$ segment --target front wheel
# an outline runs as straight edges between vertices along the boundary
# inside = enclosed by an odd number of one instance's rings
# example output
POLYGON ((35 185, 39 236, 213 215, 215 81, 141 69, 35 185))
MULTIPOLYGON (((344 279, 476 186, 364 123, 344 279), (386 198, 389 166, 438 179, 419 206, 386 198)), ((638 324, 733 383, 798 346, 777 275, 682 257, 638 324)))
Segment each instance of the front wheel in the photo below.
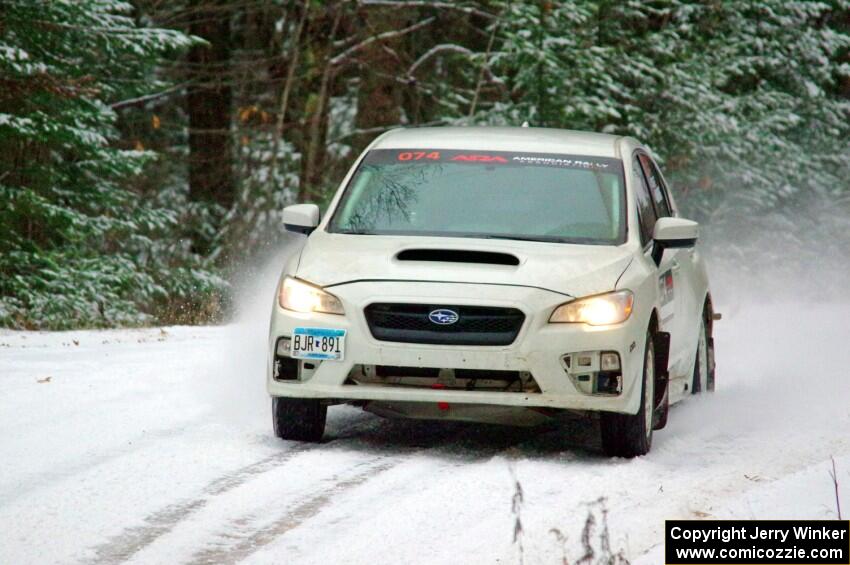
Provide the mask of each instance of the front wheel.
POLYGON ((319 442, 323 435, 326 421, 327 407, 318 400, 280 397, 273 397, 272 405, 273 424, 275 435, 282 439, 309 442, 319 442))
POLYGON ((616 456, 629 458, 644 455, 649 452, 652 442, 655 392, 655 359, 652 333, 648 332, 646 338, 640 408, 636 415, 602 412, 600 421, 602 445, 603 451, 610 456, 616 456))

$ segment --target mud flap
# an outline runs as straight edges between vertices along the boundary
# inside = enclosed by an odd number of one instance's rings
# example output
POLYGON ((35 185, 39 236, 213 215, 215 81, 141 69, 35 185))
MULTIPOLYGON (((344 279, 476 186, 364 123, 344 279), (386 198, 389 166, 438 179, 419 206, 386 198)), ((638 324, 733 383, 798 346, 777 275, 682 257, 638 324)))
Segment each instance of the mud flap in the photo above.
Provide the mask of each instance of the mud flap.
POLYGON ((714 341, 713 337, 708 337, 708 364, 707 387, 708 391, 713 392, 716 386, 715 372, 716 368, 715 358, 714 341))
POLYGON ((669 380, 668 363, 670 344, 670 336, 669 332, 656 332, 653 337, 653 342, 655 357, 655 373, 656 377, 654 401, 655 407, 653 418, 653 430, 663 429, 666 425, 669 408, 669 380))
POLYGON ((714 341, 713 337, 709 337, 708 342, 708 348, 709 374, 712 375, 714 374, 716 366, 715 362, 714 349, 714 341))

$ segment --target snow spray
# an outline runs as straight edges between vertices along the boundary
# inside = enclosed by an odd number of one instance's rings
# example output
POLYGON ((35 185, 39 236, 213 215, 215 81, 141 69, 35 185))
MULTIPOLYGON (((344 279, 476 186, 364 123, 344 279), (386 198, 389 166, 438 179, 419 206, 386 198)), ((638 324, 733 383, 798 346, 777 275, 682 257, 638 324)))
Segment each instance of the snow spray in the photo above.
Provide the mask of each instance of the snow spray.
POLYGON ((225 346, 211 363, 209 369, 209 387, 204 387, 204 397, 211 403, 214 410, 213 418, 227 424, 255 428, 264 432, 271 428, 270 401, 265 384, 268 353, 268 336, 271 314, 281 273, 288 258, 300 250, 306 240, 303 236, 288 235, 281 243, 261 256, 249 260, 238 268, 238 275, 233 283, 235 309, 232 322, 225 328, 225 346))

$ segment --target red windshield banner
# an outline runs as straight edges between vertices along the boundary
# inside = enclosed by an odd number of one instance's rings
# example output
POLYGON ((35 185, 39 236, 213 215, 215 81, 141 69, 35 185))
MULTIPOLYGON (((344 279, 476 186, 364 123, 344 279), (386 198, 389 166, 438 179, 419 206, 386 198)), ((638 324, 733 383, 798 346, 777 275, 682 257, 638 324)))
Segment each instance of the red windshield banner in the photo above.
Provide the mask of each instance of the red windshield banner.
POLYGON ((405 149, 379 149, 370 151, 364 159, 364 164, 420 164, 453 163, 482 165, 519 166, 539 166, 604 171, 619 171, 620 163, 618 159, 602 157, 575 155, 509 152, 501 151, 428 149, 405 149))

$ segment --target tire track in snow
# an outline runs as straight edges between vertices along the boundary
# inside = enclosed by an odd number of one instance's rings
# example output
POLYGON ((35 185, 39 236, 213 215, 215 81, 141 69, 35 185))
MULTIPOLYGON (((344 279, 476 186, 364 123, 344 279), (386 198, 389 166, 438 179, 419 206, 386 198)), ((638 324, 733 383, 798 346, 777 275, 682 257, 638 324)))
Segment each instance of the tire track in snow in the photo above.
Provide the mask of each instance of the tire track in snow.
MULTIPOLYGON (((215 537, 218 541, 209 543, 206 548, 197 551, 188 562, 194 565, 217 563, 233 563, 242 560, 275 540, 282 535, 321 513, 335 497, 350 491, 413 457, 428 453, 435 447, 439 448, 448 445, 455 446, 466 430, 462 429, 445 428, 436 430, 423 425, 419 433, 407 434, 414 422, 386 420, 371 416, 353 427, 347 427, 345 433, 335 436, 331 441, 342 447, 362 451, 371 457, 340 471, 331 478, 332 483, 320 482, 314 491, 268 525, 258 528, 251 528, 251 514, 231 520, 215 537), (400 443, 377 450, 369 446, 370 432, 378 436, 388 434, 396 439, 401 439, 400 443), (225 540, 237 540, 225 546, 225 540)), ((316 449, 322 446, 312 445, 316 449)))
POLYGON ((365 462, 354 467, 366 467, 350 476, 336 480, 331 485, 304 499, 270 524, 258 529, 249 529, 242 533, 249 520, 244 518, 233 521, 226 529, 226 533, 218 535, 223 540, 235 539, 236 542, 227 546, 213 545, 196 553, 188 562, 191 565, 202 565, 239 562, 275 540, 282 535, 316 516, 331 503, 333 499, 371 480, 399 464, 402 460, 387 460, 379 457, 377 465, 371 465, 375 460, 365 462))
POLYGON ((374 423, 369 421, 355 423, 346 428, 346 433, 339 434, 323 444, 294 444, 287 450, 276 453, 213 480, 203 488, 199 497, 170 504, 146 516, 142 525, 126 528, 120 533, 94 548, 95 556, 89 563, 103 565, 112 565, 124 562, 168 533, 176 526, 204 508, 217 497, 230 491, 265 473, 276 470, 282 464, 304 452, 319 449, 333 442, 350 438, 361 429, 374 423))
MULTIPOLYGON (((348 423, 323 444, 293 444, 288 450, 273 454, 211 481, 201 491, 199 496, 170 504, 146 516, 141 525, 129 527, 93 549, 95 556, 89 563, 111 565, 125 562, 216 501, 217 497, 227 493, 268 472, 279 470, 280 466, 304 452, 340 447, 362 451, 369 459, 339 472, 343 473, 391 457, 395 463, 381 464, 374 473, 380 473, 412 457, 433 452, 460 459, 463 464, 503 454, 526 443, 534 443, 539 440, 538 432, 517 428, 504 428, 494 435, 494 430, 468 424, 447 422, 431 425, 427 422, 383 419, 368 415, 364 420, 348 423)), ((218 537, 222 539, 239 539, 243 541, 229 548, 209 548, 198 552, 196 562, 216 562, 228 559, 227 554, 248 555, 254 551, 247 551, 252 543, 259 548, 322 511, 328 501, 322 494, 337 489, 342 493, 365 482, 370 476, 359 473, 322 488, 322 492, 309 497, 270 526, 246 533, 245 529, 250 520, 244 517, 232 521, 218 537)))
POLYGON ((94 548, 95 557, 90 563, 99 564, 116 564, 124 562, 171 530, 178 524, 196 513, 217 497, 246 483, 254 477, 275 469, 281 464, 304 452, 320 446, 305 444, 296 444, 289 449, 269 456, 216 479, 211 482, 203 489, 200 497, 171 504, 145 517, 143 525, 127 528, 123 532, 94 548))
POLYGON ((426 455, 438 455, 454 461, 445 461, 439 472, 445 473, 462 466, 474 464, 495 458, 517 456, 513 453, 524 444, 530 444, 539 440, 539 434, 527 429, 517 428, 502 428, 498 434, 492 434, 497 428, 491 428, 481 436, 482 428, 476 425, 449 423, 450 428, 435 431, 420 421, 377 420, 371 422, 370 431, 377 431, 377 436, 391 442, 382 449, 368 447, 375 437, 349 436, 344 447, 356 447, 378 456, 342 470, 333 477, 330 485, 320 486, 317 491, 301 500, 271 523, 258 528, 252 527, 252 514, 231 520, 215 537, 216 541, 195 553, 188 562, 192 565, 203 565, 240 562, 275 541, 281 536, 320 515, 323 511, 333 508, 332 501, 401 464, 426 455), (404 432, 421 428, 420 432, 409 435, 404 432), (401 445, 394 443, 393 439, 400 440, 401 445), (413 445, 415 449, 407 451, 413 445))

